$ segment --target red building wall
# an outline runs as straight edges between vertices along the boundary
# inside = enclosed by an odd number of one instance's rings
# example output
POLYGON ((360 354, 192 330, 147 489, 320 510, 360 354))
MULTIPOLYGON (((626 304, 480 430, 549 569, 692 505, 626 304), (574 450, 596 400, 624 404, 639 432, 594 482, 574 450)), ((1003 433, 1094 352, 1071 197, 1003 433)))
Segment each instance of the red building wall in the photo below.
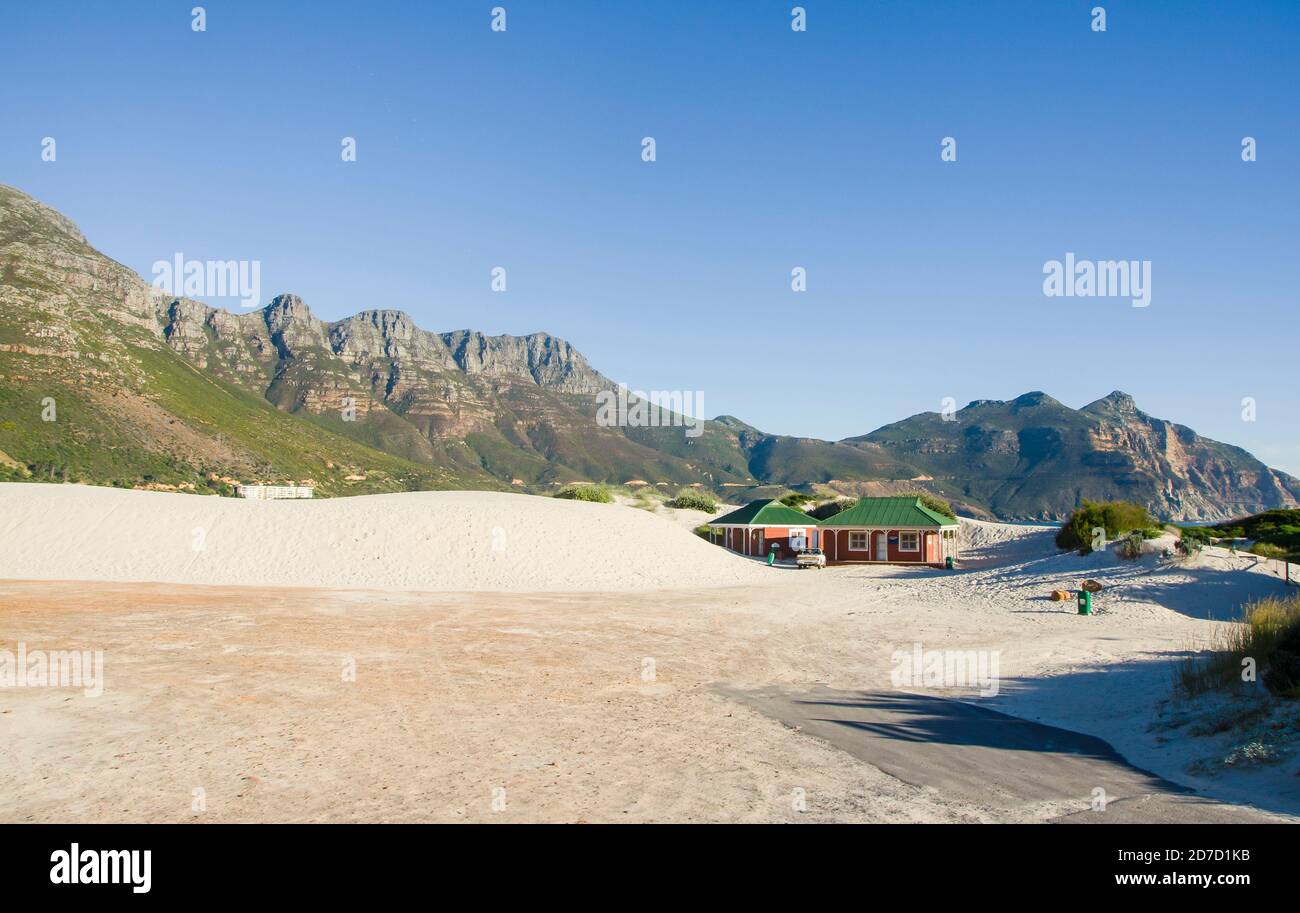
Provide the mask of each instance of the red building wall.
MULTIPOLYGON (((822 547, 826 554, 829 562, 876 561, 877 538, 885 532, 878 530, 868 531, 867 549, 849 549, 849 529, 822 529, 822 547)), ((938 558, 927 558, 926 536, 934 536, 936 543, 931 552, 937 554, 938 532, 919 531, 920 547, 918 551, 902 551, 899 547, 899 541, 891 541, 887 543, 887 554, 886 561, 894 563, 938 563, 938 558)), ((896 540, 900 539, 899 531, 893 530, 887 533, 896 540)))

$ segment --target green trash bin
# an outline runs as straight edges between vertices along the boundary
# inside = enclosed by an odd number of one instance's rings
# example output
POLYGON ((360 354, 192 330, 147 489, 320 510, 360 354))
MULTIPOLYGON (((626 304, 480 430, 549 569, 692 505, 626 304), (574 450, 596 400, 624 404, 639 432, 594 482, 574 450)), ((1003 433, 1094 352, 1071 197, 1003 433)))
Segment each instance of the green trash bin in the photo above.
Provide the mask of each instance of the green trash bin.
POLYGON ((776 549, 774 548, 769 551, 768 558, 768 562, 769 566, 773 566, 776 558, 776 549))
POLYGON ((1092 607, 1092 593, 1085 590, 1080 590, 1078 596, 1078 615, 1089 615, 1093 614, 1092 607))
POLYGON ((945 567, 950 570, 954 568, 954 561, 952 556, 947 556, 945 560, 945 567))

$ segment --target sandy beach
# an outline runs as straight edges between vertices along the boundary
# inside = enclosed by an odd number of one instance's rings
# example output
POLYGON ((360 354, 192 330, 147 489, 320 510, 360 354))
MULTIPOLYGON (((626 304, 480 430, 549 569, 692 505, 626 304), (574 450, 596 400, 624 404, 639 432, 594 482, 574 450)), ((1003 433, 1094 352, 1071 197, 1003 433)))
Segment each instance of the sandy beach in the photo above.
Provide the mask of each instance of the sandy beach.
POLYGON ((1089 810, 1096 784, 1085 780, 1035 796, 944 790, 891 765, 880 766, 728 693, 766 690, 919 693, 962 701, 1105 740, 1129 763, 1235 812, 1276 819, 1300 812, 1295 759, 1247 769, 1212 763, 1231 749, 1222 736, 1194 736, 1168 725, 1172 659, 1199 644, 1245 600, 1282 590, 1282 582, 1247 558, 1208 554, 1190 564, 1057 553, 1045 528, 967 521, 961 571, 858 566, 816 572, 769 567, 710 545, 688 532, 694 521, 667 512, 494 493, 425 493, 298 503, 260 503, 70 486, 0 485, 0 649, 103 650, 105 687, 97 698, 66 687, 0 689, 0 717, 9 736, 0 775, 0 821, 1049 821, 1089 810), (997 654, 998 693, 981 698, 976 688, 898 687, 897 654, 917 647, 997 654), (1091 577, 1104 583, 1096 616, 1082 617, 1046 595, 1091 577))

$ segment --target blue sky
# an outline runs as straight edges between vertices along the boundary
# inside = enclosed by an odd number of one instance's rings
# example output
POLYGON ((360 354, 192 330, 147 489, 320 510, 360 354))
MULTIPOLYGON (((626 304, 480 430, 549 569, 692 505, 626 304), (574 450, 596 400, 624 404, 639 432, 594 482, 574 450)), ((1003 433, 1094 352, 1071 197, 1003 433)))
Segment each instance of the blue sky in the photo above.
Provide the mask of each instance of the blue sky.
POLYGON ((638 389, 703 390, 706 414, 732 413, 767 431, 837 439, 940 405, 1045 390, 1073 407, 1123 388, 1147 411, 1249 449, 1271 464, 1300 475, 1300 411, 1295 354, 1300 298, 1300 63, 1300 4, 1290 0, 806 2, 808 31, 790 30, 790 2, 442 2, 438 3, 206 2, 207 31, 191 31, 191 2, 45 2, 0 11, 7 53, 0 63, 0 178, 70 215, 98 248, 148 277, 156 259, 260 259, 263 298, 294 291, 326 320, 377 307, 406 310, 428 330, 547 331, 572 341, 599 370, 638 389), (1070 251, 1080 259, 1152 261, 1152 304, 1143 310, 1120 298, 1045 298, 1042 265, 1070 251), (508 292, 490 291, 492 267, 507 268, 508 292), (1241 162, 1242 137, 1257 138, 1258 162, 1241 162), (808 291, 791 292, 790 269, 807 268, 808 291), (1106 7, 1107 32, 1092 32, 1089 9, 1106 7), (490 9, 507 8, 507 31, 490 31, 490 9), (940 140, 957 139, 957 162, 940 162, 940 140), (340 161, 342 137, 356 137, 357 162, 340 161), (57 162, 40 161, 44 136, 58 140, 57 162), (643 136, 656 138, 657 162, 641 161, 643 136), (1243 422, 1241 399, 1256 399, 1257 421, 1243 422))

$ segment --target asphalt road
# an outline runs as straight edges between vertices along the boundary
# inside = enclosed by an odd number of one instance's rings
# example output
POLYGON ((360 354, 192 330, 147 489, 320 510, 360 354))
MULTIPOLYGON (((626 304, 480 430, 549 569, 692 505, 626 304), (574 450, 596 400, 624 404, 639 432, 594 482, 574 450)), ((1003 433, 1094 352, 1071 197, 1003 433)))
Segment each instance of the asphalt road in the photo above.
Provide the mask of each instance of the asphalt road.
POLYGON ((770 688, 749 692, 720 685, 721 693, 808 735, 819 738, 903 781, 979 807, 1027 813, 1043 803, 1072 802, 1085 809, 1100 788, 1106 799, 1104 811, 1084 810, 1047 819, 1059 823, 1254 823, 1278 820, 1248 807, 1235 806, 1199 797, 1185 788, 1129 764, 1107 742, 1094 737, 1021 719, 948 698, 891 691, 851 692, 821 688, 770 688))

